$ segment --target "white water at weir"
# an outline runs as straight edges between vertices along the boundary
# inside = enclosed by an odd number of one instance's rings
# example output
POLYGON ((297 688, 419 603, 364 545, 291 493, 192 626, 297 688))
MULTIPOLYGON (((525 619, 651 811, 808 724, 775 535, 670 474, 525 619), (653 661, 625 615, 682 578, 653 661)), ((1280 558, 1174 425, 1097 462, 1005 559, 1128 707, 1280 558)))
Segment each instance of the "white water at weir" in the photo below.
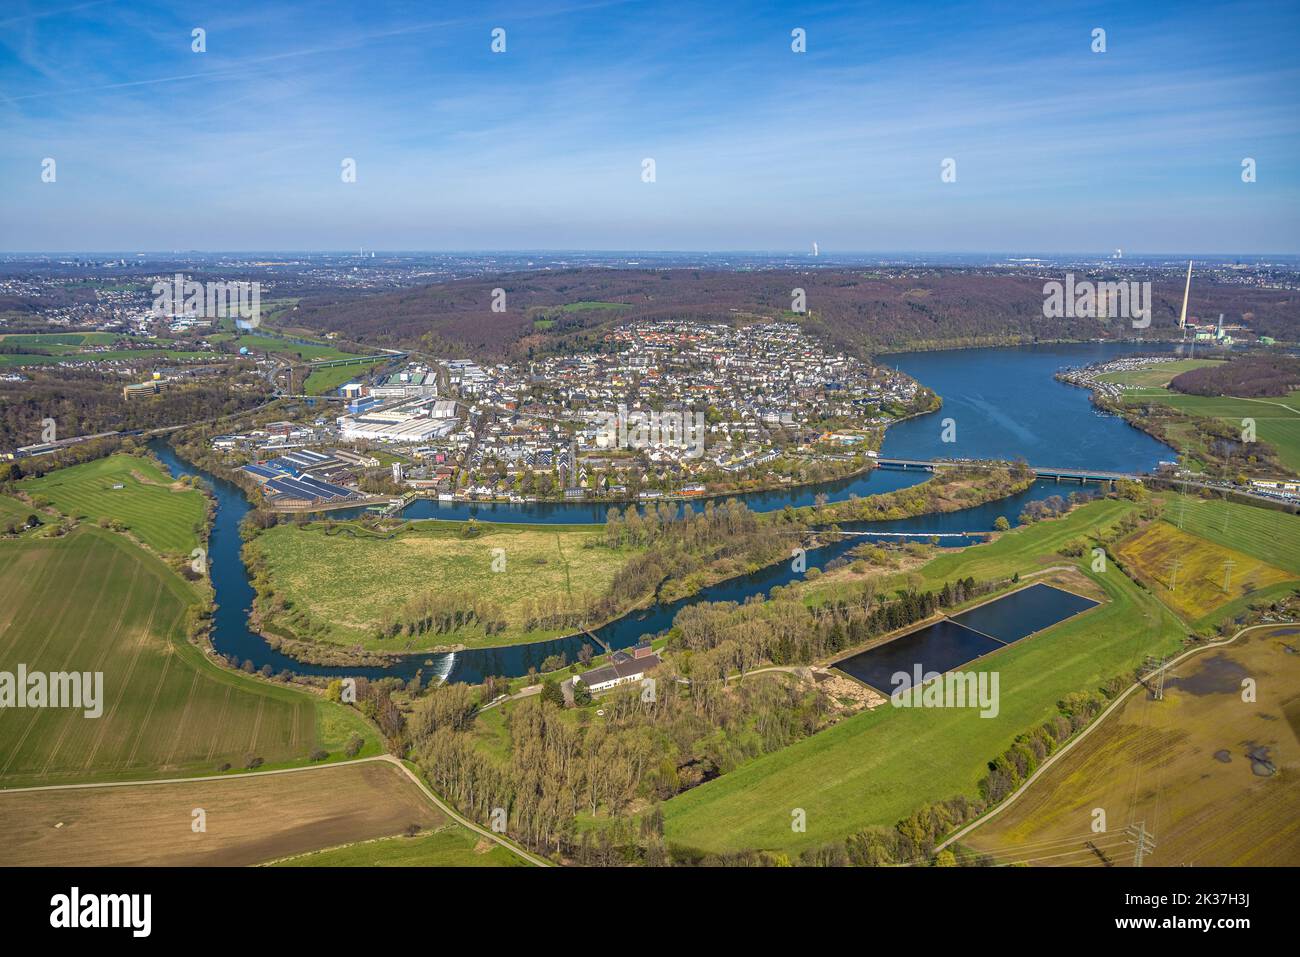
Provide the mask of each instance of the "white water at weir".
POLYGON ((456 651, 445 653, 433 666, 435 668, 434 675, 440 683, 446 682, 454 667, 456 659, 456 651))

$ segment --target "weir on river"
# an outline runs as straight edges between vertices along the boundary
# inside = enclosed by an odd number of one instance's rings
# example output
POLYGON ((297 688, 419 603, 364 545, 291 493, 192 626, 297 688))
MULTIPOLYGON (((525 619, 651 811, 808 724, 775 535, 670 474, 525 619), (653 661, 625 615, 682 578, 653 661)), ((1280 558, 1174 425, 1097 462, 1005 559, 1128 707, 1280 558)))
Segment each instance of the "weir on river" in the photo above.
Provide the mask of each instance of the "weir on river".
MULTIPOLYGON (((1052 378, 1057 368, 1110 358, 1139 347, 1121 344, 1089 344, 1081 346, 1030 347, 892 356, 892 362, 944 396, 944 413, 903 421, 887 432, 884 453, 902 458, 926 459, 961 455, 972 458, 1036 457, 1070 466, 1132 472, 1149 471, 1169 450, 1116 417, 1094 415, 1084 391, 1063 386, 1052 378), (941 443, 939 418, 957 416, 960 446, 941 443)), ((608 650, 624 648, 666 630, 681 607, 701 601, 742 601, 804 577, 786 561, 706 588, 691 597, 631 612, 588 633, 520 645, 449 652, 416 652, 394 655, 388 667, 321 666, 301 662, 278 651, 247 625, 254 594, 240 555, 240 522, 251 508, 240 487, 181 461, 163 439, 149 444, 173 475, 196 474, 206 480, 218 502, 207 550, 216 603, 211 640, 218 653, 273 669, 318 676, 415 677, 475 683, 490 675, 518 677, 557 653, 574 662, 583 646, 594 640, 608 650)), ((1026 503, 1061 494, 1057 483, 1042 479, 1020 494, 969 509, 891 521, 845 524, 842 540, 810 550, 808 567, 822 565, 849 552, 860 537, 937 538, 949 545, 982 540, 1001 516, 1014 526, 1026 503)), ((419 499, 402 510, 403 517, 541 523, 604 522, 608 505, 593 503, 445 503, 419 499)), ((861 476, 813 486, 733 496, 758 512, 813 504, 821 493, 831 502, 896 490, 927 480, 929 473, 877 469, 861 476)), ((698 510, 704 504, 695 500, 682 505, 698 510)))

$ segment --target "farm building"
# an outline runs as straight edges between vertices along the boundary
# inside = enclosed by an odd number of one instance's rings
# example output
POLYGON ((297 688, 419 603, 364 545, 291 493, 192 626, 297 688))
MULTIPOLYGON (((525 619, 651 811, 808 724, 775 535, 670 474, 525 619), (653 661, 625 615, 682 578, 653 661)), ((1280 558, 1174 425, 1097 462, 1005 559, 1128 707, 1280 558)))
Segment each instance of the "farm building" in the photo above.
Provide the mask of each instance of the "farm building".
POLYGON ((660 659, 653 651, 649 642, 644 641, 627 651, 614 651, 608 663, 577 676, 572 680, 583 683, 593 693, 605 690, 624 684, 637 682, 643 679, 648 671, 654 670, 660 663, 660 659))

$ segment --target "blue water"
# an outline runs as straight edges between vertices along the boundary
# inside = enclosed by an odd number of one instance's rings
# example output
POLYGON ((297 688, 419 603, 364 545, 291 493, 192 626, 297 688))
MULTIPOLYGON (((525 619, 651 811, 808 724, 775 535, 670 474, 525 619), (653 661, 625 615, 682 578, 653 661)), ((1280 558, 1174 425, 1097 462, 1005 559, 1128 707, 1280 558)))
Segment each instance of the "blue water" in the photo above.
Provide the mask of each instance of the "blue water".
POLYGON ((1032 465, 1063 468, 1088 468, 1106 471, 1150 471, 1160 460, 1174 458, 1169 448, 1119 419, 1094 410, 1088 390, 1058 383, 1053 375, 1063 367, 1078 367, 1135 352, 1155 352, 1159 346, 1109 343, 1089 343, 916 353, 882 357, 880 361, 898 368, 939 393, 944 403, 940 412, 903 422, 888 429, 882 452, 887 457, 923 459, 948 458, 995 458, 1011 460, 1021 456, 1032 465), (943 419, 954 419, 956 442, 942 442, 943 419))
POLYGON ((1044 584, 1038 583, 999 600, 981 606, 953 617, 956 623, 989 636, 1001 642, 1010 644, 1095 606, 1098 602, 1044 584))
POLYGON ((1044 584, 1038 583, 951 618, 945 619, 835 663, 836 667, 886 694, 912 687, 916 671, 941 674, 995 651, 1095 606, 1096 602, 1044 584))
MULTIPOLYGON (((924 353, 890 358, 946 398, 945 411, 891 428, 884 454, 901 457, 989 457, 1022 454, 1035 464, 1065 467, 1088 465, 1116 471, 1148 468, 1168 451, 1118 418, 1078 412, 1079 400, 1087 407, 1087 393, 1051 379, 1060 365, 1080 365, 1130 351, 1124 346, 1081 346, 924 353), (1012 429, 1001 424, 1002 414, 975 414, 982 406, 960 384, 984 381, 970 369, 982 368, 986 377, 998 380, 997 394, 1019 396, 1005 410, 1012 420, 1030 422, 1012 429), (959 415, 959 450, 937 441, 940 418, 959 415), (1038 420, 1046 407, 1054 407, 1068 428, 1047 430, 1038 420), (1000 444, 1036 435, 1041 430, 1041 448, 1000 444), (1110 450, 1096 462, 1077 453, 1084 448, 1110 450), (1030 377, 1017 393, 1001 381, 1030 377), (979 436, 994 446, 991 450, 966 447, 979 436), (912 436, 895 437, 899 429, 912 429, 912 436), (1029 403, 1027 393, 1037 394, 1037 402, 1029 403), (935 442, 925 445, 931 429, 935 442)), ((209 547, 212 580, 217 598, 212 640, 219 653, 307 675, 384 677, 441 676, 450 681, 478 682, 488 675, 521 676, 553 654, 563 654, 572 662, 588 638, 580 636, 502 648, 395 656, 393 665, 383 668, 331 667, 306 664, 276 651, 246 625, 254 594, 240 556, 239 524, 251 507, 239 487, 181 461, 167 444, 156 439, 150 446, 174 475, 197 473, 208 482, 218 502, 209 547)), ((688 598, 633 612, 595 631, 611 648, 622 648, 667 629, 680 608, 697 601, 742 601, 803 577, 784 562, 707 588, 688 598)), ((887 522, 849 523, 844 529, 907 532, 918 538, 940 533, 975 533, 969 538, 939 539, 943 545, 969 544, 990 530, 1001 515, 1014 525, 1026 502, 1080 489, 1077 485, 1043 480, 1017 496, 962 511, 887 522)), ((548 523, 603 522, 607 506, 585 503, 472 504, 418 501, 407 509, 405 516, 548 523)), ((925 473, 879 470, 860 477, 814 486, 735 496, 757 512, 810 504, 823 491, 831 502, 906 487, 928 478, 925 473)), ((808 553, 808 567, 819 567, 869 539, 847 535, 842 541, 808 553)))
MULTIPOLYGON (((399 515, 408 520, 431 519, 453 521, 476 520, 505 523, 554 524, 604 524, 610 507, 625 509, 629 503, 563 502, 530 502, 522 503, 443 501, 416 498, 399 515)), ((818 484, 713 498, 714 503, 731 496, 755 511, 774 511, 789 506, 794 508, 814 505, 817 494, 826 494, 828 501, 840 501, 856 495, 860 497, 885 493, 918 484, 930 477, 926 472, 877 469, 857 476, 818 484)), ((682 501, 670 500, 670 504, 697 512, 702 511, 708 498, 699 498, 682 501)), ((363 514, 365 509, 332 510, 331 517, 342 518, 363 514)))
POLYGON ((926 627, 837 662, 834 666, 887 695, 913 686, 915 669, 919 665, 923 675, 932 672, 941 674, 1004 647, 1000 642, 944 619, 926 627))

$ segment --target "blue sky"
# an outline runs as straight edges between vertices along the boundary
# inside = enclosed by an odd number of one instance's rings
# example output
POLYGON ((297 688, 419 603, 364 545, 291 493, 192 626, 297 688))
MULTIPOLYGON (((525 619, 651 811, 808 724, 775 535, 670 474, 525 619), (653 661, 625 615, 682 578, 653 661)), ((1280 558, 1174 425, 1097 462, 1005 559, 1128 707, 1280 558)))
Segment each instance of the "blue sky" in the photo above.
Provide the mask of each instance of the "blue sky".
POLYGON ((527 2, 523 3, 144 3, 49 0, 6 4, 0 14, 0 250, 485 249, 800 250, 817 241, 827 250, 1300 253, 1300 6, 1293 2, 1202 5, 1195 3, 1036 4, 527 2), (807 53, 791 52, 791 29, 806 29, 807 53), (1242 158, 1257 160, 1257 182, 1241 182, 1242 158), (357 182, 340 181, 343 158, 356 159, 357 182), (506 30, 506 53, 491 53, 491 30, 506 30), (940 182, 943 159, 956 159, 957 182, 940 182), (190 50, 194 27, 206 29, 207 53, 190 50), (1106 29, 1106 53, 1091 52, 1093 28, 1106 29), (56 159, 56 183, 40 181, 45 157, 56 159), (642 159, 655 159, 656 183, 642 182, 642 159))

